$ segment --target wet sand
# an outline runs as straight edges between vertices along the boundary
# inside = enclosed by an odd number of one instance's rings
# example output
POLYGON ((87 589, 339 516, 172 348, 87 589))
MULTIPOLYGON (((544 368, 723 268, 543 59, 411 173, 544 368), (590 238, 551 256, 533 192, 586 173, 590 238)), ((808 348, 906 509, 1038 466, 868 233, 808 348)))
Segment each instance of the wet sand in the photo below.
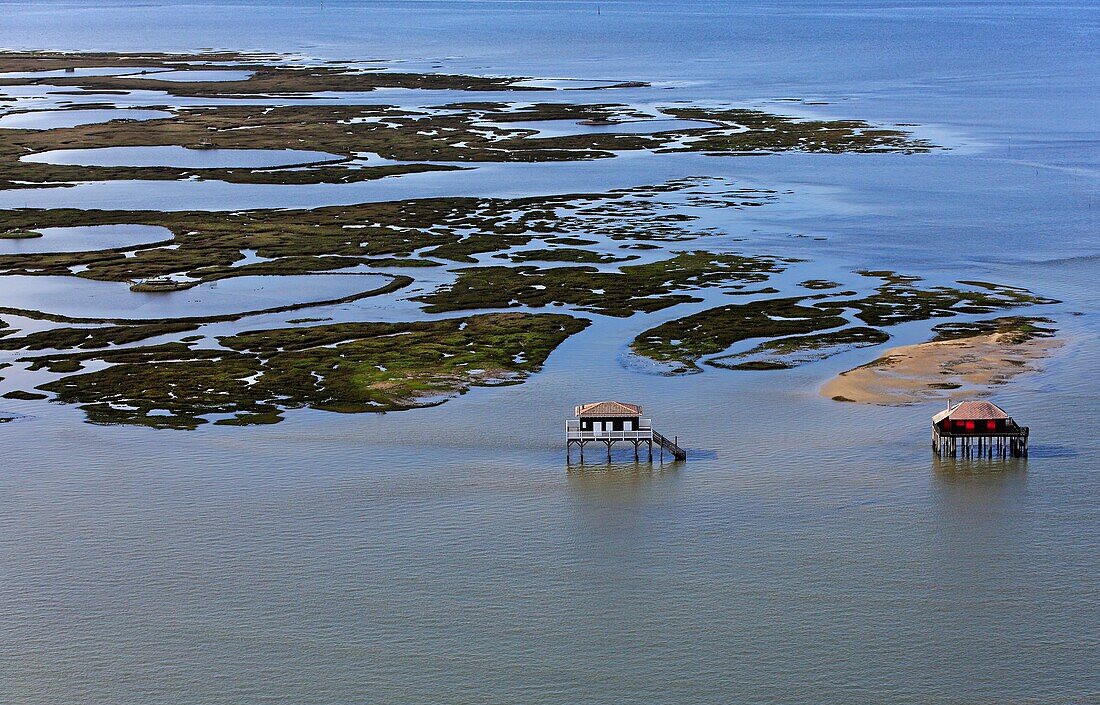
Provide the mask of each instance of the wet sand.
POLYGON ((1048 338, 1032 338, 1022 342, 1007 333, 992 333, 960 339, 930 342, 893 348, 870 363, 842 373, 827 382, 820 391, 824 396, 840 401, 882 405, 907 405, 939 398, 954 399, 984 395, 992 387, 1003 384, 1020 375, 1038 371, 1042 360, 1054 354, 1065 341, 1048 338))

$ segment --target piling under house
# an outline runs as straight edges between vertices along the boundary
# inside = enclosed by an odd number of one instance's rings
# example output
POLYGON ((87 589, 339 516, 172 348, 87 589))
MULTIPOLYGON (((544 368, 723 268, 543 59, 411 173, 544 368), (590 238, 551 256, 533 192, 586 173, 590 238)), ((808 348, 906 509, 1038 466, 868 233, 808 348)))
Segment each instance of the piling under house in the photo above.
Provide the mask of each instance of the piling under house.
POLYGON ((1029 427, 1021 426, 997 405, 987 401, 963 401, 932 417, 932 449, 941 456, 961 457, 1027 457, 1028 451, 1029 427))
POLYGON ((623 442, 633 444, 635 460, 639 460, 639 449, 644 443, 647 448, 649 461, 653 461, 653 444, 657 443, 662 461, 666 450, 677 460, 686 460, 686 452, 678 446, 678 439, 670 440, 653 430, 651 419, 642 418, 642 409, 638 405, 615 401, 602 401, 575 406, 575 418, 567 421, 567 461, 571 461, 570 452, 575 444, 580 450, 580 461, 584 462, 584 450, 586 445, 593 442, 606 444, 607 458, 610 463, 612 446, 616 443, 623 442))

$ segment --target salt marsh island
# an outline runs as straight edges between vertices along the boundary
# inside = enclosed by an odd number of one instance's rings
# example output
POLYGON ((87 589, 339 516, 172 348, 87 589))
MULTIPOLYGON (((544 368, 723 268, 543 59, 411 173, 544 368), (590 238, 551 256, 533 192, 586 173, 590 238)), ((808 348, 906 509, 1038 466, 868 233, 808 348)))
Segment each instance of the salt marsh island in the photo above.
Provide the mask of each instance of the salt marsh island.
MULTIPOLYGON (((356 72, 330 65, 304 67, 279 56, 238 54, 66 54, 29 52, 0 54, 0 85, 95 93, 103 119, 9 127, 0 159, 0 177, 27 206, 0 211, 0 226, 12 239, 42 233, 89 234, 88 243, 0 251, 0 273, 10 281, 26 281, 25 296, 0 296, 0 312, 56 325, 21 335, 16 324, 4 328, 5 349, 55 350, 13 358, 30 393, 81 406, 95 423, 135 423, 162 428, 192 428, 201 421, 271 423, 293 407, 364 412, 412 409, 422 387, 438 398, 501 378, 522 382, 567 337, 606 317, 635 318, 736 297, 739 301, 674 318, 621 343, 653 366, 642 374, 698 373, 702 356, 722 375, 788 367, 890 340, 883 328, 899 322, 1047 303, 1029 292, 991 284, 974 292, 913 286, 914 278, 879 272, 884 284, 870 297, 843 290, 785 299, 773 285, 779 275, 813 266, 805 259, 734 241, 713 222, 720 213, 775 206, 795 194, 705 173, 681 176, 634 168, 625 187, 618 173, 604 188, 575 193, 477 194, 397 199, 339 191, 343 203, 305 208, 201 208, 153 210, 36 205, 37 197, 100 185, 152 183, 341 187, 426 177, 460 194, 479 171, 546 162, 560 169, 608 160, 700 169, 698 159, 736 160, 793 152, 808 155, 922 155, 947 149, 898 126, 770 112, 755 106, 684 106, 614 98, 647 89, 646 81, 611 82, 573 94, 522 77, 356 72), (349 343, 384 325, 403 325, 400 347, 421 362, 397 365, 381 348, 353 344, 355 365, 389 373, 377 383, 355 374, 319 395, 262 393, 276 357, 253 358, 248 374, 233 377, 246 361, 228 340, 271 340, 297 336, 328 338, 329 326, 257 327, 252 321, 275 312, 329 308, 369 296, 387 297, 382 320, 364 319, 349 343), (514 370, 503 360, 461 375, 453 352, 433 351, 436 340, 413 332, 466 310, 481 316, 514 310, 504 322, 539 321, 545 308, 556 309, 551 326, 532 325, 510 357, 522 361, 514 370), (372 270, 395 272, 397 287, 338 295, 316 289, 325 280, 363 290, 355 275, 372 270), (95 248, 92 231, 143 228, 151 237, 95 248), (229 370, 188 391, 166 378, 150 385, 151 375, 178 371, 181 379, 199 381, 196 370, 229 370), (261 299, 251 309, 226 292, 242 283, 261 299), (128 112, 113 116, 102 91, 127 95, 128 112), (46 303, 80 289, 90 294, 79 306, 46 303), (111 282, 127 283, 137 297, 105 298, 111 282), (38 384, 27 383, 41 369, 70 376, 38 384), (73 339, 72 321, 90 327, 88 337, 73 339), (103 346, 102 352, 65 352, 76 340, 81 348, 103 346), (740 341, 757 341, 752 350, 731 352, 740 341), (374 399, 371 385, 392 390, 374 399), (227 318, 235 323, 232 335, 222 334, 227 318), (850 315, 871 326, 847 325, 850 315)), ((341 365, 327 356, 299 356, 293 364, 315 386, 341 365)), ((487 345, 475 336, 492 328, 475 324, 466 346, 487 345)), ((89 111, 79 103, 53 111, 89 111)))

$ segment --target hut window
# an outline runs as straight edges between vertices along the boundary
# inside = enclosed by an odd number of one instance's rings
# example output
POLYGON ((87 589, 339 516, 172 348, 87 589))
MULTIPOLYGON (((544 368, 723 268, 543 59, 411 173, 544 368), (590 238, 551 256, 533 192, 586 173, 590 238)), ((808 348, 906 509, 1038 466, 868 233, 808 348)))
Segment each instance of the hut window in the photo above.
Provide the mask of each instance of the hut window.
POLYGON ((987 421, 987 429, 990 430, 995 430, 996 428, 996 421, 994 420, 991 420, 987 421))
POLYGON ((965 426, 965 427, 967 431, 971 431, 975 430, 975 422, 973 421, 966 421, 965 426))

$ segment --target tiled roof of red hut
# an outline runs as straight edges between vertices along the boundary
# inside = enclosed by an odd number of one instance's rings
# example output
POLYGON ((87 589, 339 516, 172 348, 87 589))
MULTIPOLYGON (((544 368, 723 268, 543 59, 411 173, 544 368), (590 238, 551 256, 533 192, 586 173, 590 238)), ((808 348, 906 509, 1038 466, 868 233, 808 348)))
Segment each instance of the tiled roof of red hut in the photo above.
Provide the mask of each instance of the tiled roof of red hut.
POLYGON ((575 407, 575 415, 578 417, 586 416, 593 417, 637 417, 641 415, 642 411, 641 407, 637 405, 615 401, 602 401, 580 405, 575 407))
POLYGON ((942 412, 934 417, 936 421, 946 418, 953 420, 986 420, 1009 419, 1009 415, 997 405, 987 401, 965 401, 956 405, 946 412, 942 412))

